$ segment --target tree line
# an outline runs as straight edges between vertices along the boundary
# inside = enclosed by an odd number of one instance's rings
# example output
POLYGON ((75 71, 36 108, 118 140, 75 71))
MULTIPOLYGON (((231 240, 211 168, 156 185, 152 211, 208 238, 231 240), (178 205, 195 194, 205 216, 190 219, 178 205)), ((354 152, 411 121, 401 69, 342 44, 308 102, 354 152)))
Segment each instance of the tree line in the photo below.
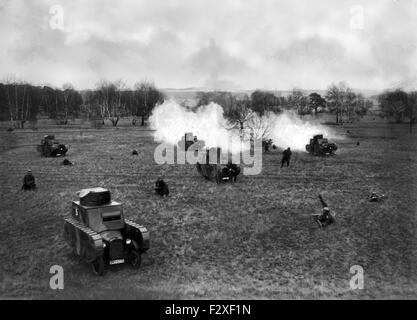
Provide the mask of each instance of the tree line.
MULTIPOLYGON (((122 80, 111 81, 103 80, 99 81, 93 90, 77 90, 69 83, 64 84, 61 89, 48 86, 37 86, 9 77, 0 85, 0 121, 10 121, 12 128, 23 128, 27 122, 35 121, 40 116, 47 117, 55 120, 57 124, 67 124, 70 119, 81 118, 91 121, 97 125, 102 125, 107 121, 116 127, 121 117, 132 117, 132 125, 136 125, 139 119, 142 127, 156 105, 163 102, 165 98, 164 94, 150 81, 137 82, 131 90, 122 80)), ((261 116, 268 112, 278 113, 287 110, 293 110, 301 116, 309 114, 329 113, 334 115, 336 124, 355 121, 366 115, 374 103, 342 82, 338 84, 331 84, 323 96, 316 92, 308 94, 299 89, 294 89, 286 96, 277 96, 272 91, 256 90, 249 95, 222 91, 199 92, 196 94, 197 106, 206 105, 213 101, 223 107, 225 116, 237 127, 243 129, 246 122, 254 120, 252 116, 255 113, 261 116)), ((384 92, 376 97, 382 116, 398 122, 409 122, 410 126, 417 121, 417 92, 408 92, 398 89, 384 92)))
POLYGON ((381 108, 382 113, 387 117, 392 118, 395 122, 399 123, 404 122, 415 123, 417 119, 417 91, 410 92, 406 92, 400 89, 390 91, 386 91, 378 96, 378 101, 381 108))
POLYGON ((235 95, 230 92, 214 91, 216 92, 201 92, 197 93, 198 105, 205 105, 211 102, 217 103, 223 107, 225 116, 240 129, 244 129, 244 123, 252 119, 251 115, 255 113, 261 116, 268 112, 279 113, 285 110, 292 110, 301 116, 309 114, 314 115, 321 113, 327 113, 334 114, 336 124, 358 120, 365 115, 372 106, 372 100, 366 99, 361 93, 356 93, 344 83, 332 84, 328 89, 324 97, 315 91, 307 95, 301 89, 293 89, 288 96, 277 96, 273 92, 269 91, 256 90, 249 95, 245 94, 240 96, 235 95))
POLYGON ((4 83, 0 83, 0 121, 9 121, 12 128, 23 128, 27 122, 35 121, 40 115, 55 120, 57 124, 67 124, 70 119, 80 118, 101 124, 107 120, 116 127, 121 117, 132 117, 132 125, 136 125, 139 118, 141 119, 141 125, 145 125, 145 121, 156 104, 164 102, 164 94, 150 81, 142 81, 135 84, 133 89, 129 89, 122 80, 112 81, 102 80, 97 83, 95 89, 78 91, 69 83, 64 84, 61 88, 53 88, 49 86, 35 86, 25 82, 12 79, 7 79, 4 83))

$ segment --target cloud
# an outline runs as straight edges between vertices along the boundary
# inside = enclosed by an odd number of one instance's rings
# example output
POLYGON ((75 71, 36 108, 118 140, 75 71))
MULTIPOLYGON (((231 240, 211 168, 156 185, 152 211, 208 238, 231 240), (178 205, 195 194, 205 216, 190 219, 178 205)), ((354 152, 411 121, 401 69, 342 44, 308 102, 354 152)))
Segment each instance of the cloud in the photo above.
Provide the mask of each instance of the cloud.
POLYGON ((223 79, 226 77, 233 75, 242 74, 242 72, 248 71, 249 68, 244 61, 227 53, 224 49, 217 45, 213 39, 211 39, 208 45, 200 48, 187 59, 185 65, 194 72, 197 72, 208 76, 205 82, 206 86, 212 89, 229 89, 237 87, 232 81, 223 79))
POLYGON ((120 1, 100 0, 41 0, 37 1, 11 0, 0 0, 0 78, 11 73, 35 83, 49 82, 59 86, 71 80, 76 87, 91 87, 102 77, 109 79, 121 76, 131 85, 142 78, 152 78, 159 87, 199 87, 291 89, 292 86, 316 89, 326 88, 329 83, 345 80, 353 87, 381 89, 416 74, 417 42, 417 1, 359 1, 364 10, 364 29, 356 30, 350 28, 351 8, 358 1, 348 0, 340 1, 322 0, 312 3, 306 0, 283 1, 263 0, 227 1, 181 0, 125 0, 120 1), (52 30, 49 25, 50 16, 49 9, 52 5, 61 5, 64 11, 64 30, 52 30))
POLYGON ((319 37, 320 36, 314 36, 303 39, 297 39, 284 48, 277 50, 276 57, 280 62, 295 65, 300 65, 305 66, 309 64, 319 64, 330 69, 338 68, 342 64, 346 64, 349 59, 344 48, 337 40, 319 37))

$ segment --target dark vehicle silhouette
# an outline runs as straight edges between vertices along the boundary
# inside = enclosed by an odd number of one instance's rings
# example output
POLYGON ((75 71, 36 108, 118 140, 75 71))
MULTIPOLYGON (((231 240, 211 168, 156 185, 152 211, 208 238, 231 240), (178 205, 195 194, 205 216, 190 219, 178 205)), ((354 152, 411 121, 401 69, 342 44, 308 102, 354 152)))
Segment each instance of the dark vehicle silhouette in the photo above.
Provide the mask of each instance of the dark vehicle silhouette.
POLYGON ((323 138, 322 134, 318 135, 314 135, 312 139, 310 139, 310 143, 306 145, 306 151, 311 154, 317 156, 325 156, 334 155, 336 150, 338 149, 335 143, 330 143, 327 138, 323 138))
POLYGON ((209 163, 209 152, 206 152, 206 158, 204 163, 197 162, 196 165, 197 170, 202 176, 208 180, 214 181, 218 184, 229 182, 236 182, 237 177, 240 173, 241 170, 239 166, 235 165, 230 162, 227 164, 222 164, 220 160, 221 158, 221 148, 213 148, 209 150, 212 150, 211 154, 215 154, 217 157, 216 163, 209 163))
POLYGON ((41 153, 42 156, 47 157, 56 157, 65 156, 68 151, 68 146, 65 145, 60 143, 56 140, 54 135, 46 135, 41 141, 40 145, 37 145, 37 151, 41 153))
POLYGON ((124 218, 123 208, 121 203, 111 200, 110 192, 106 189, 100 188, 83 189, 79 193, 80 200, 76 201, 72 201, 70 217, 66 218, 64 222, 64 235, 66 240, 69 244, 82 259, 91 265, 94 272, 99 275, 103 275, 107 266, 124 263, 130 264, 134 269, 138 269, 141 264, 141 255, 149 249, 150 245, 150 236, 149 232, 145 227, 124 218))

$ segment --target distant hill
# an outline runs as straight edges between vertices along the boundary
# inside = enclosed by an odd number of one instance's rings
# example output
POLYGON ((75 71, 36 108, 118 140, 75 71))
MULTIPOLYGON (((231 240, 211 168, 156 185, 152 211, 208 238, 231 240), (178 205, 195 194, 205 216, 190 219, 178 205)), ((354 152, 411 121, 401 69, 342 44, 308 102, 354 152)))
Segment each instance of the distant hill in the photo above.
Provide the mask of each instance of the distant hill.
MULTIPOLYGON (((179 103, 184 103, 188 105, 193 105, 193 103, 196 103, 196 94, 201 91, 205 92, 212 91, 202 87, 201 88, 197 87, 198 88, 166 88, 160 89, 165 93, 168 98, 173 100, 179 103)), ((357 89, 352 89, 357 93, 363 94, 365 98, 374 98, 382 92, 377 90, 357 89)), ((288 96, 292 90, 265 90, 272 92, 278 96, 288 96)), ((256 90, 236 90, 231 92, 238 96, 249 95, 256 90)), ((326 90, 301 90, 307 95, 313 92, 318 93, 323 96, 326 94, 326 90)))

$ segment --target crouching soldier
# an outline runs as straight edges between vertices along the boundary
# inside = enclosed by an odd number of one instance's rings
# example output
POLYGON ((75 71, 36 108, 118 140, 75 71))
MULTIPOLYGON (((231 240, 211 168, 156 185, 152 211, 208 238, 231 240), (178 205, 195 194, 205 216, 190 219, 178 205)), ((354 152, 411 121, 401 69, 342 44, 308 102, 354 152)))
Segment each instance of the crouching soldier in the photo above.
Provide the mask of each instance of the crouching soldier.
POLYGON ((71 166, 73 165, 73 163, 67 159, 64 159, 62 163, 62 165, 71 166))
POLYGON ((155 190, 156 194, 157 194, 163 197, 164 196, 168 196, 169 194, 169 190, 168 186, 163 179, 159 177, 156 181, 155 184, 155 190))
POLYGON ((232 181, 236 183, 237 177, 240 173, 240 167, 235 164, 234 164, 230 161, 228 161, 228 165, 227 163, 226 167, 229 172, 229 175, 232 181))
POLYGON ((289 147, 287 149, 283 151, 283 153, 281 163, 281 168, 283 167, 286 162, 288 168, 288 166, 289 166, 292 153, 289 147))
POLYGON ((35 178, 32 173, 29 169, 23 179, 23 183, 22 190, 35 190, 36 188, 35 178))
POLYGON ((313 216, 321 228, 323 228, 335 222, 334 215, 331 214, 329 208, 324 200, 320 194, 319 197, 319 198, 322 205, 322 213, 320 214, 313 214, 313 216))

